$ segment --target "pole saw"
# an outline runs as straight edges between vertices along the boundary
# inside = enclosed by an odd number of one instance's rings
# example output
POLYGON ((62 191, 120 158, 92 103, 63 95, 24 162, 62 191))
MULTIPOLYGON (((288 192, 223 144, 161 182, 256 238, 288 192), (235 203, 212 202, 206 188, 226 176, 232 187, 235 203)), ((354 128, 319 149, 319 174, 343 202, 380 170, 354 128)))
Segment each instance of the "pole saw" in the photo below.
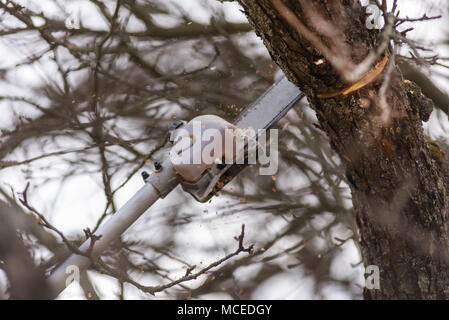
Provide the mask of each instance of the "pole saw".
MULTIPOLYGON (((152 205, 160 198, 164 198, 176 187, 180 184, 185 192, 190 193, 198 202, 206 202, 236 176, 247 165, 227 162, 207 163, 180 163, 176 161, 176 157, 187 152, 191 155, 203 151, 204 145, 201 138, 193 128, 195 121, 201 121, 202 129, 199 134, 210 128, 222 131, 229 128, 238 129, 251 128, 255 130, 266 130, 272 127, 299 101, 305 96, 302 92, 284 76, 260 96, 256 101, 246 108, 232 124, 217 116, 211 115, 204 115, 194 118, 190 122, 176 121, 169 129, 170 140, 173 144, 168 158, 161 164, 155 164, 155 171, 151 174, 143 174, 145 183, 143 187, 100 227, 96 233, 101 236, 91 248, 91 238, 87 239, 78 250, 82 252, 89 252, 90 257, 98 257, 115 240, 127 229, 152 205), (190 144, 182 144, 178 134, 182 130, 189 133, 190 144)), ((69 273, 77 268, 79 272, 87 269, 91 263, 91 258, 73 253, 65 262, 60 265, 49 275, 48 282, 55 298, 67 287, 66 281, 69 273)), ((232 154, 231 157, 242 156, 237 154, 232 154)), ((227 158, 230 154, 224 154, 227 158)))

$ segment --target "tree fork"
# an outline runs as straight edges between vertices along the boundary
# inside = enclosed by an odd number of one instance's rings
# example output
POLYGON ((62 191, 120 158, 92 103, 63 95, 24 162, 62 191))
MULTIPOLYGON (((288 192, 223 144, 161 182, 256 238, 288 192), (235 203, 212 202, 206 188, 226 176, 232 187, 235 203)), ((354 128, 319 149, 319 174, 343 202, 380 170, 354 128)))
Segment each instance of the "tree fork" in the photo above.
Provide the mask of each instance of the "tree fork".
MULTIPOLYGON (((394 54, 390 52, 391 61, 381 77, 357 90, 348 94, 322 99, 323 94, 341 91, 348 87, 348 83, 332 65, 322 49, 318 50, 314 37, 325 43, 331 42, 329 29, 328 37, 316 22, 317 17, 324 17, 322 26, 332 26, 341 32, 341 48, 350 48, 350 62, 356 65, 382 44, 382 33, 377 30, 368 30, 365 25, 366 15, 359 2, 346 0, 332 1, 319 0, 309 1, 287 0, 238 0, 257 35, 261 37, 271 56, 291 81, 299 86, 306 94, 311 107, 316 113, 321 128, 328 136, 333 149, 337 152, 345 166, 348 183, 351 189, 364 265, 377 265, 380 270, 380 290, 364 290, 365 299, 449 299, 449 257, 447 180, 441 164, 434 157, 423 133, 422 121, 427 121, 431 111, 432 105, 414 84, 404 80, 398 68, 394 63, 394 54), (289 14, 293 14, 312 34, 301 33, 301 25, 292 25, 289 14), (387 105, 389 109, 388 118, 384 118, 382 105, 387 105), (384 89, 382 80, 387 81, 388 85, 384 89)), ((329 47, 337 55, 339 46, 329 47)))

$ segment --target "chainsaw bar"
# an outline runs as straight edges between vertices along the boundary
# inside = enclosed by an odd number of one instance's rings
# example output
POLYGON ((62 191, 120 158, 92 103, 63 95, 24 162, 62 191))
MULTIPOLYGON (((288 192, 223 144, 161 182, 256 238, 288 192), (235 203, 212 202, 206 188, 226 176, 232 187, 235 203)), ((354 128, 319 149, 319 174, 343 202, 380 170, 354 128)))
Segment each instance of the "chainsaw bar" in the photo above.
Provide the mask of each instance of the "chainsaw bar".
POLYGON ((298 87, 292 83, 284 76, 275 84, 274 84, 266 91, 253 103, 241 113, 234 123, 238 128, 252 128, 257 131, 259 129, 268 129, 275 125, 293 106, 305 96, 303 92, 298 87))

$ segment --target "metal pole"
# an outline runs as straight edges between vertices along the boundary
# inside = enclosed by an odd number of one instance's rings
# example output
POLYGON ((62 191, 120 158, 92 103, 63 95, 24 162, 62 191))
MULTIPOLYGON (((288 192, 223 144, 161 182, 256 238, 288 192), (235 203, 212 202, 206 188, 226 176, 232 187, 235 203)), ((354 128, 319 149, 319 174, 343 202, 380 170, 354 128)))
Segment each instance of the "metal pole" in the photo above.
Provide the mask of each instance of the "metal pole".
MULTIPOLYGON (((171 162, 168 160, 162 164, 162 171, 153 173, 149 178, 148 182, 119 210, 97 230, 96 235, 101 235, 102 237, 96 241, 92 250, 91 255, 93 257, 100 255, 113 241, 118 239, 125 230, 129 228, 148 208, 160 198, 164 198, 168 193, 176 187, 179 182, 179 178, 173 169, 171 162)), ((66 287, 66 281, 69 275, 67 272, 71 273, 74 269, 80 273, 89 267, 91 260, 87 257, 75 254, 72 254, 64 263, 57 267, 53 273, 48 277, 48 282, 52 288, 54 297, 57 297, 66 287)), ((89 238, 81 245, 80 250, 86 252, 89 248, 91 240, 89 238)))

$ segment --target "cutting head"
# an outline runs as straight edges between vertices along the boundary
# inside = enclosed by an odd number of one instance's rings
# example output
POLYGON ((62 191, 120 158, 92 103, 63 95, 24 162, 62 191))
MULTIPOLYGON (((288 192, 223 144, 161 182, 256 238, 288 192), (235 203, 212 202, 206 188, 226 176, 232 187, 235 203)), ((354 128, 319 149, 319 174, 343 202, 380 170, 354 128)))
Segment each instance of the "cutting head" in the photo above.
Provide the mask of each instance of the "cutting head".
POLYGON ((268 129, 274 126, 304 95, 296 86, 283 77, 263 94, 252 104, 245 109, 233 124, 226 121, 216 116, 201 116, 193 119, 188 123, 177 128, 173 134, 179 137, 183 134, 185 139, 178 139, 173 148, 171 154, 172 159, 177 158, 182 153, 186 154, 188 159, 192 160, 195 155, 203 154, 209 142, 222 147, 219 152, 215 152, 214 157, 208 161, 196 162, 192 161, 183 163, 172 161, 174 168, 183 180, 182 185, 183 189, 193 195, 197 201, 203 202, 207 201, 237 175, 247 164, 236 161, 228 161, 228 159, 244 158, 248 156, 248 145, 240 151, 236 147, 235 141, 242 138, 242 132, 255 132, 256 136, 252 138, 257 140, 257 134, 259 129, 268 129), (213 141, 204 139, 204 133, 213 128, 222 133, 222 141, 213 141), (230 137, 232 141, 232 149, 223 140, 230 137), (196 122, 200 122, 199 130, 192 130, 196 122))

